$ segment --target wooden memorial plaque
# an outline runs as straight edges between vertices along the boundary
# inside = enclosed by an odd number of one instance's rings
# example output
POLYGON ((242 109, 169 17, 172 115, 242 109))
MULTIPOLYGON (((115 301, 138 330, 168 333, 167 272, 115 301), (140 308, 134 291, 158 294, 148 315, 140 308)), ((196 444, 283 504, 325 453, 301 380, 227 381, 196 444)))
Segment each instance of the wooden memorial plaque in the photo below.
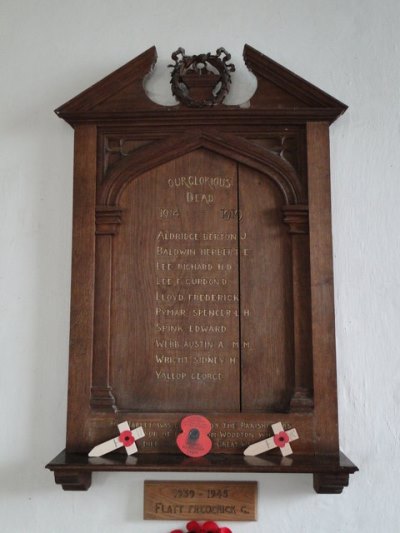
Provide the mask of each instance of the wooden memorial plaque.
POLYGON ((157 520, 192 520, 255 521, 257 517, 257 507, 258 487, 257 482, 221 482, 199 481, 144 481, 144 519, 157 520))
POLYGON ((111 305, 111 330, 116 333, 111 338, 110 352, 115 354, 111 368, 111 382, 117 384, 113 389, 119 408, 133 411, 164 412, 195 411, 193 412, 240 411, 239 297, 238 256, 239 252, 238 223, 235 219, 224 220, 222 214, 227 208, 235 210, 238 196, 236 169, 234 162, 204 149, 199 149, 145 173, 129 185, 121 196, 120 205, 127 222, 121 226, 113 242, 115 295, 111 305))
POLYGON ((187 57, 181 48, 173 54, 172 88, 180 103, 166 108, 149 100, 142 83, 157 58, 153 47, 55 111, 75 128, 74 209, 70 356, 67 441, 65 454, 49 465, 65 489, 87 488, 92 470, 212 470, 313 472, 317 491, 339 492, 355 467, 339 454, 336 383, 329 175, 329 126, 347 107, 246 44, 243 57, 259 84, 247 106, 225 106, 222 102, 230 84, 233 67, 226 51, 187 57), (121 467, 120 456, 82 463, 89 449, 115 435, 117 424, 126 420, 131 428, 142 426, 146 436, 138 442, 138 457, 121 467), (183 416, 199 413, 211 421, 212 453, 196 462, 180 455, 176 442, 183 416), (280 421, 285 429, 296 427, 300 438, 293 444, 293 468, 280 462, 278 450, 272 451, 270 460, 243 458, 246 447, 272 435, 271 425, 280 421))

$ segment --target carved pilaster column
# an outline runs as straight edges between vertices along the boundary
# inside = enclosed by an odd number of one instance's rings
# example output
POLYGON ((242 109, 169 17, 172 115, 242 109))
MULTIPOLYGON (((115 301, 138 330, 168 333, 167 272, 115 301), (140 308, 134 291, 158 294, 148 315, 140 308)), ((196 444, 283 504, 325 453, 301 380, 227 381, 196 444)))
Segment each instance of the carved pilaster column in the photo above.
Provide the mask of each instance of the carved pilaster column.
POLYGON ((291 411, 307 411, 313 408, 312 356, 311 333, 310 273, 309 264, 309 240, 308 205, 288 205, 283 208, 283 220, 289 227, 292 243, 292 267, 293 301, 294 349, 294 389, 290 404, 291 411))
POLYGON ((94 353, 92 371, 91 399, 90 403, 93 408, 97 408, 103 411, 116 411, 115 400, 110 383, 109 373, 110 367, 110 352, 111 326, 110 322, 111 308, 112 259, 113 253, 113 238, 121 221, 121 210, 115 207, 99 206, 96 210, 96 261, 95 284, 96 288, 95 299, 94 330, 94 353))

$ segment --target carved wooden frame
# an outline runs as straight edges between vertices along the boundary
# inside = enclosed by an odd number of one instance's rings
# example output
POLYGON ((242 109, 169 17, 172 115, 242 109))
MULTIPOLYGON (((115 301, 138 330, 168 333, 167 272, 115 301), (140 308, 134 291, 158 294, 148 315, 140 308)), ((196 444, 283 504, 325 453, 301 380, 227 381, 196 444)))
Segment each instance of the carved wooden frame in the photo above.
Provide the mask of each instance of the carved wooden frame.
MULTIPOLYGON (((293 241, 293 262, 301 261, 298 245, 296 248, 297 235, 307 233, 308 223, 308 207, 300 202, 306 201, 306 193, 293 169, 285 160, 233 135, 210 131, 206 133, 199 132, 166 139, 157 143, 158 153, 154 156, 154 146, 150 144, 138 149, 131 155, 115 165, 98 191, 96 210, 96 277, 108 280, 112 280, 112 238, 116 233, 118 225, 122 222, 122 212, 119 206, 119 199, 124 189, 132 181, 150 169, 156 167, 165 162, 200 148, 204 148, 242 163, 265 174, 279 186, 287 204, 283 209, 284 215, 284 222, 288 224, 293 241)), ((95 285, 102 288, 102 293, 95 298, 94 337, 96 341, 94 348, 97 357, 93 358, 91 395, 90 402, 91 407, 118 412, 118 407, 109 382, 108 370, 111 356, 109 350, 110 324, 110 312, 111 286, 108 282, 95 285), (104 287, 108 287, 108 292, 104 293, 104 287)), ((299 402, 303 401, 303 406, 312 405, 311 397, 300 400, 300 395, 307 391, 307 386, 301 383, 300 373, 296 371, 297 379, 296 390, 292 406, 301 407, 299 402)), ((295 366, 301 368, 300 351, 295 356, 295 366)), ((294 304, 304 309, 304 303, 295 299, 294 304)), ((296 338, 301 336, 301 327, 296 327, 296 338)), ((300 312, 294 312, 295 319, 300 317, 300 312)), ((303 341, 299 337, 298 344, 303 341)))
MULTIPOLYGON (((245 63, 258 79, 258 87, 247 108, 219 105, 209 109, 194 109, 179 105, 167 109, 147 99, 142 82, 156 61, 156 51, 153 47, 58 109, 56 113, 72 125, 75 131, 73 247, 68 415, 66 451, 47 466, 56 473, 56 481, 68 490, 88 489, 93 470, 155 470, 313 472, 315 491, 338 493, 348 482, 348 475, 358 469, 339 452, 336 375, 330 197, 329 148, 329 124, 345 111, 346 106, 247 45, 244 49, 245 63), (120 413, 109 379, 110 351, 110 286, 114 237, 124 217, 118 202, 124 187, 147 170, 199 148, 205 148, 268 175, 279 186, 285 201, 282 208, 282 217, 291 238, 293 276, 292 280, 294 329, 293 391, 288 413, 278 413, 282 423, 296 426, 302 438, 299 442, 299 456, 289 463, 271 459, 246 460, 234 449, 224 462, 218 453, 201 462, 182 461, 166 449, 152 455, 140 454, 136 464, 122 463, 119 457, 101 462, 87 459, 85 453, 97 442, 108 438, 117 423, 129 416, 139 423, 158 419, 159 413, 120 413), (290 133, 295 140, 297 169, 283 157, 254 143, 251 139, 266 138, 274 131, 283 138, 290 133), (125 138, 143 140, 143 145, 129 152, 123 152, 125 138), (106 159, 110 153, 123 154, 109 168, 106 159), (118 149, 110 149, 110 138, 119 139, 118 149)), ((247 420, 270 424, 276 420, 274 413, 246 413, 247 420)), ((164 419, 176 423, 180 413, 164 413, 164 419)), ((215 413, 209 417, 214 424, 227 415, 215 413)))

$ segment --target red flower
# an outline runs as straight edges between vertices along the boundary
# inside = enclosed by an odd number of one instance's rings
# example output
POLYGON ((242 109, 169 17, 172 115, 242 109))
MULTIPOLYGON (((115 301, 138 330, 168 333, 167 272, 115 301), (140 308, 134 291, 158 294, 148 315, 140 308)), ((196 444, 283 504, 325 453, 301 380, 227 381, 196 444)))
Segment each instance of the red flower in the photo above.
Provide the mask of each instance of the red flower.
POLYGON ((119 438, 119 441, 126 447, 128 447, 132 445, 135 441, 135 440, 131 431, 127 430, 122 432, 121 432, 118 438, 119 438))
MULTIPOLYGON (((233 533, 230 529, 225 527, 219 528, 215 522, 211 521, 204 522, 202 526, 196 521, 191 521, 186 524, 187 533, 233 533)), ((170 533, 185 533, 181 530, 174 530, 170 533)))
POLYGON ((192 521, 186 524, 186 528, 187 526, 188 533, 232 533, 229 528, 219 528, 217 524, 213 521, 209 521, 205 522, 201 527, 197 521, 192 521))
POLYGON ((194 521, 191 521, 186 524, 187 531, 190 533, 203 533, 203 530, 198 522, 194 521))
POLYGON ((202 527, 204 531, 204 533, 219 533, 220 531, 220 529, 215 522, 209 521, 208 521, 204 523, 202 527))
POLYGON ((275 435, 274 436, 274 442, 278 447, 283 448, 289 441, 289 437, 285 431, 282 431, 275 435))

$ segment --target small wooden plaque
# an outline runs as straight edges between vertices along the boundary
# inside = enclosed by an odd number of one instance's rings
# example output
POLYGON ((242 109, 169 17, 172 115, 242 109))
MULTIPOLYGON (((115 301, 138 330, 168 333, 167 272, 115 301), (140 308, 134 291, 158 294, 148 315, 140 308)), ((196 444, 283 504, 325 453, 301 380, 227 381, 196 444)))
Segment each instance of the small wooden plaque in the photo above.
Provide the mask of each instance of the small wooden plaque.
POLYGON ((257 501, 258 487, 257 482, 218 482, 204 481, 200 482, 192 481, 178 481, 174 482, 166 481, 144 481, 144 519, 157 520, 181 519, 236 521, 255 521, 257 517, 257 501))

